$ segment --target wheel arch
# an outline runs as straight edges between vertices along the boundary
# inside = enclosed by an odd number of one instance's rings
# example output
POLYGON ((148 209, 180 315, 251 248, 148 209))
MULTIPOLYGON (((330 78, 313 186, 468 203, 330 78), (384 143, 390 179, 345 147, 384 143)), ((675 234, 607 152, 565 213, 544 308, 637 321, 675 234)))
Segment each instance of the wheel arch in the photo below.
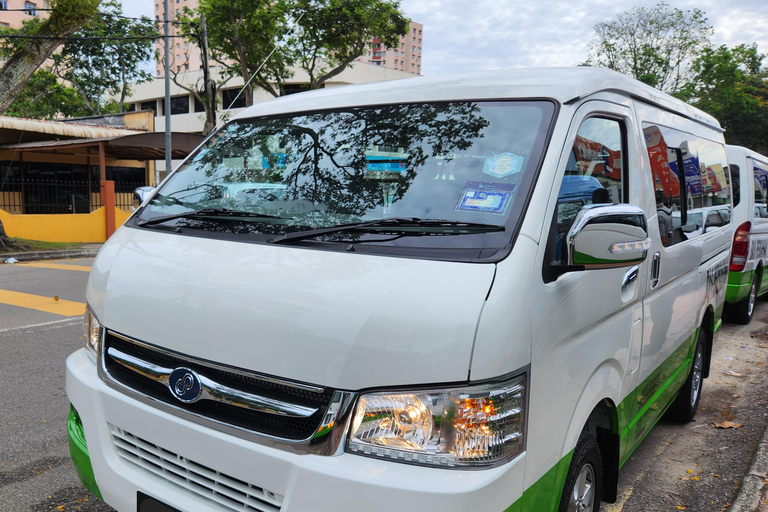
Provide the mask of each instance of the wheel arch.
POLYGON ((705 309, 700 328, 704 331, 705 336, 704 359, 704 367, 702 370, 702 377, 705 378, 709 377, 710 371, 712 353, 713 349, 714 333, 717 328, 717 321, 713 306, 710 305, 705 309))
POLYGON ((620 401, 618 392, 621 388, 622 380, 622 367, 616 360, 610 360, 601 365, 593 374, 583 390, 574 410, 574 415, 566 436, 566 447, 575 447, 582 431, 589 431, 597 441, 603 465, 603 480, 601 496, 602 500, 608 502, 616 502, 620 458, 620 429, 617 405, 620 401))

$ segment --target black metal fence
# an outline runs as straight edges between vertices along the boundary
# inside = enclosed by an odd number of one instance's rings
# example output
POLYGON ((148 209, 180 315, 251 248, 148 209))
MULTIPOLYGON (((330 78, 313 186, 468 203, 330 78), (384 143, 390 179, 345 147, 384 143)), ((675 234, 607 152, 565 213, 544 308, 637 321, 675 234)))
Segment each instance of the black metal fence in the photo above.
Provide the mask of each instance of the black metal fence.
MULTIPOLYGON (((0 208, 10 213, 19 214, 47 214, 90 213, 102 206, 102 202, 99 182, 47 180, 22 180, 9 178, 0 182, 0 208)), ((145 184, 143 183, 115 182, 116 207, 129 211, 133 203, 132 193, 134 189, 145 184)))

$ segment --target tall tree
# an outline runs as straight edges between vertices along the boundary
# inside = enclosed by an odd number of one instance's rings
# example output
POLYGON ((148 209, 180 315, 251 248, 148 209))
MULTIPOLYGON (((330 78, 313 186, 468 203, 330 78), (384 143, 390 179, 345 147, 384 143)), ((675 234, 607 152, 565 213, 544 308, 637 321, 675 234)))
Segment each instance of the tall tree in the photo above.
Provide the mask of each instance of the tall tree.
POLYGON ((0 114, 4 113, 32 74, 66 39, 96 14, 100 0, 51 0, 51 6, 52 10, 49 17, 44 21, 27 25, 23 31, 25 35, 35 37, 31 39, 18 40, 9 50, 10 56, 0 70, 0 114))
POLYGON ((123 17, 122 4, 117 0, 105 0, 99 10, 99 15, 94 18, 65 43, 61 51, 54 56, 54 68, 59 77, 71 84, 80 95, 87 110, 92 114, 100 114, 110 111, 123 111, 125 99, 130 93, 130 86, 151 79, 152 75, 141 67, 142 63, 150 60, 153 55, 154 38, 158 35, 154 21, 145 16, 137 21, 123 17), (115 99, 110 103, 107 99, 108 94, 115 99))
POLYGON ((726 131, 725 135, 727 143, 747 147, 763 154, 768 154, 768 70, 761 64, 767 55, 759 53, 756 44, 748 45, 742 44, 731 49, 724 45, 717 48, 709 48, 704 50, 699 58, 694 62, 695 80, 688 91, 688 99, 698 107, 716 117, 726 131))
POLYGON ((199 13, 206 15, 210 46, 218 50, 217 60, 232 75, 242 77, 245 83, 254 77, 246 91, 246 104, 252 104, 254 87, 259 87, 274 96, 284 95, 286 81, 294 75, 292 66, 296 65, 309 75, 309 89, 321 88, 326 81, 340 73, 367 50, 367 45, 375 36, 388 46, 399 46, 399 36, 407 33, 409 21, 401 11, 398 0, 200 0, 199 13))
POLYGON ((292 76, 291 67, 294 62, 291 52, 283 45, 277 44, 284 41, 289 30, 288 22, 289 0, 200 0, 198 11, 206 17, 210 47, 216 49, 214 57, 230 75, 242 77, 246 84, 255 73, 254 79, 245 90, 247 106, 253 104, 253 93, 256 85, 274 96, 279 96, 283 83, 292 76))
POLYGON ((710 46, 710 38, 714 33, 703 11, 696 9, 685 11, 670 8, 668 4, 662 2, 652 7, 635 7, 618 15, 615 20, 594 24, 595 37, 589 46, 589 57, 585 64, 611 69, 633 77, 643 82, 666 92, 674 93, 684 88, 693 78, 691 67, 694 59, 706 48, 710 46))
POLYGON ((53 119, 59 117, 75 117, 87 115, 88 111, 84 107, 83 100, 74 89, 60 82, 54 74, 46 70, 38 69, 28 80, 6 112, 7 116, 41 119, 53 119))
POLYGON ((328 80, 339 74, 366 51, 372 39, 377 37, 386 47, 399 47, 399 37, 408 33, 410 20, 403 15, 398 1, 378 0, 297 0, 293 12, 293 18, 297 20, 296 34, 289 39, 290 45, 296 55, 295 59, 300 67, 309 74, 309 89, 319 88, 328 80))

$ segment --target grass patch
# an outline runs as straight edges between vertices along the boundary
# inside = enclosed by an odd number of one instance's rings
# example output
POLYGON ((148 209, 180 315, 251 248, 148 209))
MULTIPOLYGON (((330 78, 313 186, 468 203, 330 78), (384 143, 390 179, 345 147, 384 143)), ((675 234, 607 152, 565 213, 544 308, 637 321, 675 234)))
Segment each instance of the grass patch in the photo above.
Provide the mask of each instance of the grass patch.
POLYGON ((78 249, 82 247, 82 243, 62 242, 53 242, 30 240, 19 238, 11 238, 12 244, 13 246, 9 249, 4 250, 0 249, 0 254, 5 253, 27 252, 31 252, 55 250, 65 250, 78 249))

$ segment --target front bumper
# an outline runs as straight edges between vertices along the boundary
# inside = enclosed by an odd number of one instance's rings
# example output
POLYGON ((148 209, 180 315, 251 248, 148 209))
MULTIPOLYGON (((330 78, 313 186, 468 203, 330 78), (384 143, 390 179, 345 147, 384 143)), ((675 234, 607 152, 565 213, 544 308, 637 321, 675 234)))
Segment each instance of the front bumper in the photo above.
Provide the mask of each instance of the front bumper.
POLYGON ((235 510, 229 501, 233 492, 255 497, 252 510, 291 512, 299 511, 350 510, 361 511, 464 510, 503 511, 523 495, 525 452, 507 465, 485 470, 463 471, 428 468, 379 460, 348 454, 329 456, 296 454, 247 441, 194 423, 151 407, 107 386, 98 376, 96 367, 82 348, 67 359, 67 395, 81 418, 96 483, 105 501, 120 512, 136 512, 137 491, 141 491, 181 510, 193 511, 235 510))

